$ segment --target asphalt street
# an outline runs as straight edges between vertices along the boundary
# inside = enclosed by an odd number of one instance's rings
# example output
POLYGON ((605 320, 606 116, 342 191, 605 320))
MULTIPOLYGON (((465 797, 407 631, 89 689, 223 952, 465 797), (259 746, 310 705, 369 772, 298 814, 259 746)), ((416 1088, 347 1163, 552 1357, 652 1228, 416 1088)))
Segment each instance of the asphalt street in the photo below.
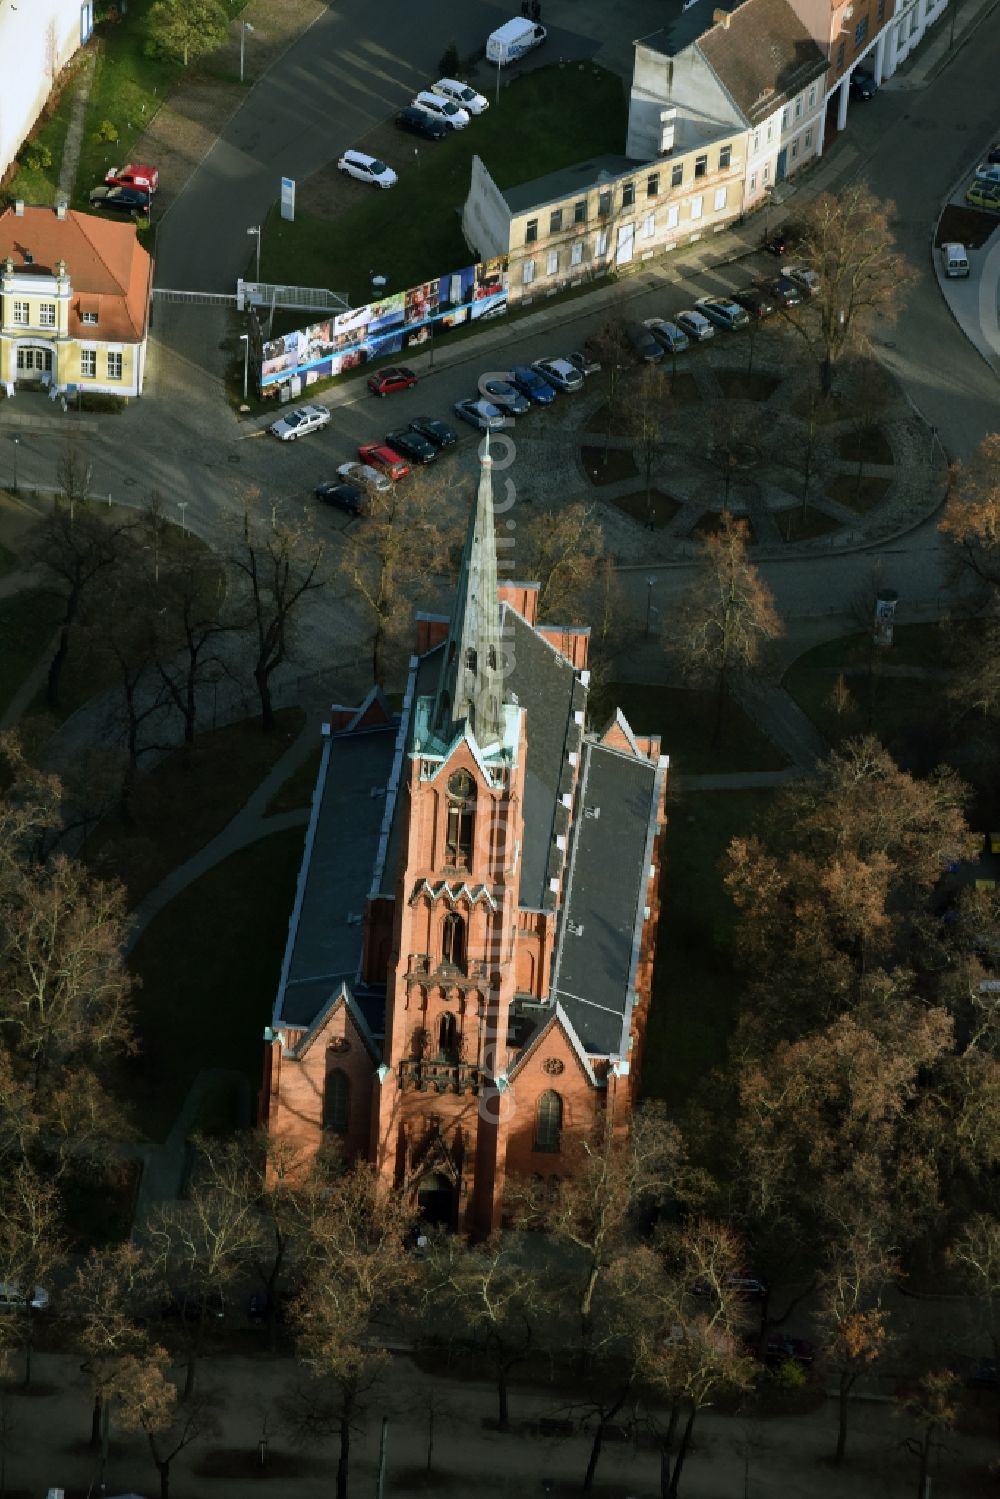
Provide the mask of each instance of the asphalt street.
MULTIPOLYGON (((417 390, 377 403, 361 384, 344 405, 339 393, 330 426, 299 444, 279 445, 267 436, 249 436, 222 399, 220 342, 226 334, 225 314, 217 309, 158 308, 147 396, 118 417, 84 418, 83 437, 93 469, 93 490, 136 502, 156 488, 168 504, 184 501, 187 524, 217 537, 224 515, 242 512, 244 504, 294 500, 308 505, 314 484, 355 453, 353 448, 422 413, 447 415, 456 399, 472 393, 480 371, 567 350, 600 325, 607 313, 587 296, 507 329, 499 325, 477 340, 456 347, 428 373, 425 355, 416 364, 423 377, 417 390)), ((900 320, 876 333, 877 347, 951 456, 968 457, 986 433, 1000 426, 1000 383, 953 322, 931 272, 931 241, 940 204, 995 132, 995 57, 1000 49, 1000 14, 997 8, 930 83, 916 88, 902 72, 869 103, 852 103, 846 135, 827 160, 897 201, 897 235, 919 275, 900 320)), ((763 569, 789 626, 827 616, 849 617, 859 587, 879 568, 882 581, 900 591, 902 616, 935 611, 942 587, 935 527, 929 522, 885 548, 847 554, 830 551, 767 562, 763 569)), ((15 455, 9 438, 18 435, 17 460, 21 481, 52 487, 61 446, 60 420, 30 398, 0 409, 0 474, 5 480, 15 455)), ((631 312, 667 315, 699 295, 744 285, 754 261, 685 272, 666 259, 655 270, 623 284, 631 312)), ((322 19, 284 58, 248 99, 299 100, 327 69, 343 67, 343 56, 322 63, 319 39, 330 40, 352 9, 322 19)), ((371 42, 363 70, 355 47, 356 107, 378 119, 390 106, 386 89, 412 77, 399 61, 374 63, 376 44, 371 42)), ((206 161, 211 188, 195 178, 171 214, 195 213, 189 202, 215 201, 217 230, 226 175, 215 180, 214 152, 206 161)), ((681 562, 658 569, 657 606, 665 618, 690 569, 681 562)), ((284 117, 288 140, 318 165, 337 145, 304 140, 293 132, 288 103, 284 117)), ((461 450, 451 461, 463 465, 472 484, 476 442, 469 429, 461 450)), ((495 16, 490 7, 474 7, 477 17, 446 22, 480 32, 495 16)), ((245 226, 255 215, 246 208, 231 243, 245 253, 245 226)), ((324 511, 317 520, 334 537, 346 519, 324 511)), ((645 578, 632 579, 634 611, 643 612, 645 578)), ((243 107, 232 128, 250 129, 243 107)), ((545 414, 535 412, 525 423, 545 422, 545 414)), ((747 225, 748 244, 760 227, 747 225)), ((396 38, 394 55, 406 52, 396 38)))

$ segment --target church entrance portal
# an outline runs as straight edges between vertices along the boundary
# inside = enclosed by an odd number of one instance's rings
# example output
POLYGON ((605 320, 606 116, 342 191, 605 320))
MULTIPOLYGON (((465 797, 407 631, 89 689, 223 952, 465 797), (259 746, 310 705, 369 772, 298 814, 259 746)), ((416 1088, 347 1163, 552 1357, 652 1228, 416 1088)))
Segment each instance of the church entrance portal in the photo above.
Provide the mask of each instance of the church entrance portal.
POLYGON ((447 1176, 439 1172, 429 1173, 422 1181, 418 1189, 418 1204, 422 1217, 426 1223, 451 1227, 454 1223, 455 1185, 447 1176))

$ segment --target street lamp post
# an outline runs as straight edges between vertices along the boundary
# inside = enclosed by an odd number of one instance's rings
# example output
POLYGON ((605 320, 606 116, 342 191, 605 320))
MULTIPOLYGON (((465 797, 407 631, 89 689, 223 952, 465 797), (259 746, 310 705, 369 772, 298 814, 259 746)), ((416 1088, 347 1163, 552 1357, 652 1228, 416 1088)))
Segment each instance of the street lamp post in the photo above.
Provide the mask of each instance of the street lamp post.
POLYGON ((12 440, 13 442, 13 490, 16 494, 18 490, 18 452, 19 438, 15 435, 12 440))
POLYGON ((240 82, 244 82, 244 67, 245 37, 248 32, 252 33, 254 29, 253 25, 247 21, 243 21, 240 30, 240 82))
POLYGON ((248 227, 246 232, 248 236, 256 238, 256 279, 259 284, 260 278, 261 244, 262 233, 260 225, 253 227, 248 227))
POLYGON ((177 502, 181 515, 182 532, 186 533, 186 519, 185 514, 187 506, 189 502, 185 500, 177 502))
POLYGON ((647 601, 646 614, 645 635, 647 639, 650 637, 651 630, 652 596, 652 591, 657 581, 656 576, 647 576, 647 601))
POLYGON ((249 346, 249 334, 240 335, 240 339, 244 346, 243 377, 243 401, 245 405, 248 398, 248 368, 249 346))

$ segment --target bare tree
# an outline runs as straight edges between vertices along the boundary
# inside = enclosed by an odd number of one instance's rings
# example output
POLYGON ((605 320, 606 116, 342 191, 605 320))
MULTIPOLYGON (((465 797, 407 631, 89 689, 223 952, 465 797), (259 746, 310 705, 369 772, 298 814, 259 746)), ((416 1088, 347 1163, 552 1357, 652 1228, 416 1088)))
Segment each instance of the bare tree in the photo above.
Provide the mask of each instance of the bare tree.
POLYGON ((415 598, 433 576, 447 576, 452 570, 452 552, 461 537, 456 523, 441 520, 446 507, 440 478, 417 473, 407 485, 369 486, 366 491, 364 519, 343 534, 337 572, 362 605, 372 623, 371 664, 373 681, 382 686, 386 675, 386 659, 390 642, 402 635, 415 598))
POLYGON ((63 607, 57 647, 49 667, 46 692, 50 708, 58 708, 61 679, 76 625, 99 589, 106 589, 122 562, 127 535, 135 521, 110 521, 98 513, 85 499, 90 465, 72 441, 64 450, 59 466, 59 480, 65 498, 56 500, 36 532, 25 560, 50 579, 63 607))
POLYGON ((176 1388, 169 1376, 169 1356, 163 1348, 153 1347, 140 1354, 124 1359, 119 1369, 115 1389, 119 1424, 127 1431, 140 1431, 146 1436, 150 1453, 160 1478, 160 1499, 169 1499, 170 1467, 178 1455, 193 1443, 219 1431, 218 1397, 211 1393, 203 1393, 181 1402, 176 1388))
POLYGON ((157 598, 165 612, 163 625, 156 638, 155 663, 165 698, 183 718, 185 744, 193 744, 196 735, 199 700, 203 688, 225 668, 219 649, 221 642, 237 628, 234 620, 225 617, 225 576, 215 560, 184 537, 157 590, 157 598))
POLYGON ((30 1164, 24 1162, 7 1169, 0 1197, 0 1259, 9 1286, 16 1287, 20 1297, 17 1312, 20 1339, 25 1355, 24 1388, 31 1384, 36 1316, 42 1308, 36 1293, 40 1290, 47 1291, 46 1282, 51 1285, 51 1276, 65 1257, 65 1245, 62 1232, 62 1210, 55 1187, 41 1177, 30 1164))
POLYGON ((949 1260, 974 1298, 976 1308, 985 1323, 995 1358, 1000 1359, 1000 1221, 993 1213, 981 1212, 972 1215, 963 1225, 949 1252, 949 1260))
POLYGON ((831 395, 834 368, 847 350, 861 346, 878 320, 891 321, 898 314, 906 287, 914 278, 913 270, 897 250, 892 229, 894 205, 876 197, 864 182, 844 187, 837 194, 823 193, 806 206, 802 215, 802 239, 797 254, 803 264, 818 274, 819 283, 814 294, 798 308, 786 310, 786 318, 802 337, 819 366, 821 395, 831 395))
POLYGON ((577 501, 554 512, 537 512, 519 524, 517 532, 517 557, 521 575, 539 583, 538 610, 540 618, 558 623, 578 623, 587 619, 595 588, 601 580, 607 586, 603 571, 606 558, 603 533, 594 508, 577 501))
POLYGON ((229 553, 229 564, 244 586, 247 605, 246 631, 254 641, 253 676, 260 700, 262 728, 266 731, 273 729, 275 722, 270 680, 276 669, 288 660, 298 617, 308 595, 326 586, 328 580, 323 569, 325 546, 312 532, 307 523, 280 515, 275 507, 269 522, 245 512, 239 535, 234 540, 229 553))
POLYGON ((882 1294, 889 1281, 899 1272, 896 1263, 870 1228, 859 1227, 830 1244, 821 1280, 818 1320, 826 1358, 837 1379, 838 1429, 834 1461, 841 1462, 846 1454, 850 1395, 859 1377, 874 1366, 886 1351, 889 1338, 889 1312, 882 1304, 882 1294))
POLYGON ((614 309, 606 322, 592 340, 592 344, 599 356, 604 375, 607 400, 607 414, 604 459, 607 463, 611 437, 619 412, 623 383, 631 361, 631 351, 626 334, 623 312, 619 309, 614 309))
POLYGON ((122 1360, 142 1355, 149 1343, 145 1328, 139 1323, 154 1287, 150 1259, 131 1242, 91 1250, 76 1271, 62 1298, 61 1313, 72 1327, 85 1358, 83 1367, 88 1376, 93 1400, 90 1444, 93 1449, 102 1447, 101 1482, 106 1465, 110 1402, 118 1385, 122 1360))
POLYGON ((926 1371, 916 1382, 898 1398, 898 1409, 915 1423, 918 1429, 918 1436, 906 1438, 905 1447, 918 1461, 918 1473, 915 1491, 916 1499, 926 1499, 930 1491, 929 1473, 935 1449, 941 1446, 941 1434, 953 1428, 957 1420, 961 1395, 960 1383, 953 1371, 948 1369, 926 1371))
POLYGON ((667 429, 668 405, 671 389, 669 377, 659 368, 647 365, 640 374, 635 399, 628 412, 628 427, 639 451, 644 477, 648 529, 654 529, 656 520, 652 498, 652 473, 657 458, 662 448, 667 429))
POLYGON ((704 537, 696 577, 680 601, 668 646, 686 677, 697 683, 714 686, 716 696, 715 739, 721 731, 725 703, 734 682, 756 675, 761 667, 764 648, 781 634, 783 628, 774 607, 772 595, 748 555, 746 525, 725 515, 718 533, 704 537))

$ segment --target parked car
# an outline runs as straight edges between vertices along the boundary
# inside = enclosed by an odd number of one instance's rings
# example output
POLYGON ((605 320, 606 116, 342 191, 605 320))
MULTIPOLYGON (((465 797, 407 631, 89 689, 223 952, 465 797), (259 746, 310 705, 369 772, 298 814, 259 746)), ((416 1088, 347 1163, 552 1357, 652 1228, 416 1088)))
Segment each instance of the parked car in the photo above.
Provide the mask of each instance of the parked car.
POLYGON ((1000 160, 996 161, 987 158, 976 167, 975 176, 978 181, 987 182, 1000 182, 1000 160))
POLYGON ((644 325, 650 333, 661 345, 665 353, 673 356, 689 348, 690 341, 687 335, 675 322, 657 317, 644 319, 644 325))
POLYGON ((749 324, 749 315, 743 307, 732 299, 720 296, 705 296, 696 300, 696 308, 717 326, 732 332, 749 324))
POLYGON ((509 379, 533 404, 546 406, 555 401, 556 390, 534 370, 528 367, 517 366, 509 372, 509 379))
POLYGON ((413 387, 417 382, 417 376, 410 368, 401 367, 388 367, 377 371, 368 377, 367 384, 372 393, 380 397, 413 387))
POLYGON ((465 128, 470 122, 470 114, 462 107, 428 90, 419 92, 411 102, 414 107, 422 109, 441 120, 453 130, 465 128))
POLYGON ((271 425, 269 431, 283 441, 291 441, 325 426, 331 421, 331 412, 326 408, 315 405, 306 405, 292 410, 271 425))
POLYGON ((89 203, 91 207, 100 211, 133 217, 147 216, 150 210, 150 196, 148 192, 135 188, 115 185, 95 187, 89 194, 89 203))
POLYGON ((549 357, 532 362, 532 369, 548 383, 565 392, 573 392, 582 388, 584 383, 583 374, 566 359, 549 357))
POLYGON ((364 491, 373 491, 379 493, 388 492, 392 487, 390 479, 382 472, 369 464, 354 462, 348 462, 338 467, 337 474, 339 478, 364 491))
POLYGON ((624 333, 627 341, 635 355, 642 361, 648 363, 659 363, 664 355, 664 347, 641 322, 630 321, 624 324, 624 333))
POLYGON ((108 185, 119 185, 133 187, 152 195, 158 190, 158 169, 152 165, 140 163, 127 163, 123 168, 112 166, 106 173, 104 182, 108 185))
POLYGON ((965 193, 965 199, 972 206, 994 213, 1000 213, 1000 184, 977 182, 972 183, 965 193))
POLYGON ((765 240, 764 249, 776 256, 784 256, 788 251, 801 241, 801 232, 796 224, 787 224, 765 240))
POLYGON ((781 274, 796 285, 810 298, 820 290, 821 283, 819 275, 815 271, 803 266, 783 266, 781 274))
POLYGON ((530 410, 531 402, 511 381, 500 379, 481 381, 481 394, 497 407, 515 416, 523 415, 530 410))
POLYGON ((382 470, 392 481, 402 480, 410 474, 410 468, 400 455, 387 445, 378 443, 369 443, 358 446, 358 457, 362 464, 382 470))
POLYGON ((355 516, 360 516, 364 511, 364 502, 362 493, 356 486, 341 480, 336 481, 325 481, 316 486, 314 493, 316 498, 323 503, 355 516))
POLYGON ((348 149, 339 159, 337 165, 340 171, 360 181, 385 189, 393 187, 398 181, 397 174, 381 160, 366 153, 348 149))
POLYGON ((486 400, 465 399, 455 403, 454 411, 462 420, 482 431, 499 429, 503 427, 505 420, 502 410, 486 400))
POLYGON ((585 345, 584 349, 572 351, 566 356, 569 363, 583 375, 587 377, 600 372, 602 367, 600 361, 597 357, 590 354, 585 345))
POLYGON ((802 298, 801 288, 783 274, 762 283, 762 288, 765 293, 779 307, 788 307, 800 305, 802 298))
POLYGON ((412 463, 423 465, 433 462, 438 455, 438 448, 426 438, 408 427, 396 429, 386 434, 385 441, 390 448, 412 463))
POLYGON ((990 148, 987 154, 987 161, 991 164, 1000 164, 1000 142, 996 142, 990 148))
POLYGON ((747 287, 734 294, 734 300, 746 310, 752 319, 761 321, 774 313, 777 305, 762 287, 747 287))
POLYGON ((409 106, 397 112, 394 122, 397 128, 420 137, 436 141, 442 140, 450 133, 448 124, 423 109, 409 106))
MULTIPOLYGON (((0 1312, 9 1311, 22 1311, 29 1303, 19 1284, 15 1282, 0 1283, 0 1312)), ((49 1293, 43 1287, 35 1286, 30 1301, 30 1306, 33 1311, 47 1310, 50 1304, 49 1293)))
POLYGON ((700 310, 687 309, 675 315, 674 321, 689 338, 696 342, 704 341, 714 336, 714 326, 700 310))
POLYGON ((439 420, 426 417, 419 417, 410 422, 411 429, 432 443, 439 449, 444 449, 455 445, 457 441, 457 435, 453 429, 445 423, 439 420))
POLYGON ((462 82, 448 78, 442 78, 432 85, 432 92, 443 97, 464 110, 469 114, 478 116, 486 111, 490 106, 486 97, 462 82))
POLYGON ((768 1336, 763 1357, 766 1364, 774 1368, 790 1361, 804 1368, 811 1366, 815 1360, 815 1352, 814 1345, 806 1339, 786 1335, 779 1332, 772 1332, 768 1336))
POLYGON ((855 67, 851 75, 850 90, 851 95, 862 100, 868 100, 874 97, 878 90, 874 75, 866 69, 861 67, 855 67))

